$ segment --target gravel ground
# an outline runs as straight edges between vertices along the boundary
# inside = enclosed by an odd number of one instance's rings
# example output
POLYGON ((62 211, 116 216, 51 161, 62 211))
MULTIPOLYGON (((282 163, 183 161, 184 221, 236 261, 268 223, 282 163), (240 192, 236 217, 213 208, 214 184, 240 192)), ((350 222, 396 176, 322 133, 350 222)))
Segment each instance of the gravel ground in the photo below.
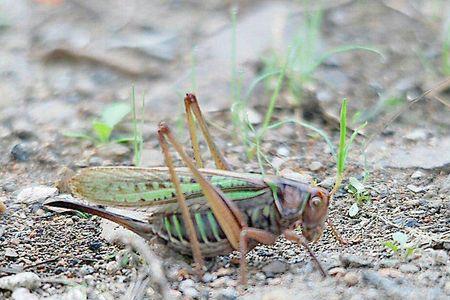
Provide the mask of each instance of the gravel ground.
MULTIPOLYGON (((360 155, 363 137, 359 137, 350 154, 346 179, 331 205, 330 217, 349 245, 340 245, 329 231, 312 247, 330 275, 323 279, 304 250, 282 238, 273 246, 259 246, 249 253, 249 285, 239 286, 236 253, 207 262, 208 272, 201 278, 193 277, 190 261, 160 245, 148 244, 133 234, 98 218, 75 213, 49 210, 42 205, 46 200, 71 198, 55 188, 55 182, 62 178, 68 169, 97 165, 130 165, 132 158, 132 145, 112 144, 97 148, 90 142, 65 137, 63 132, 88 130, 93 119, 111 102, 127 101, 133 84, 139 94, 147 91, 145 112, 143 166, 162 165, 162 158, 155 133, 156 123, 164 118, 176 129, 183 111, 179 95, 192 88, 192 70, 196 70, 197 92, 219 146, 237 171, 258 171, 258 164, 246 158, 244 146, 234 139, 230 116, 230 75, 222 72, 229 69, 229 6, 217 0, 204 5, 196 1, 161 3, 137 0, 125 6, 119 1, 93 3, 77 0, 46 4, 41 1, 3 1, 0 5, 0 56, 6 58, 0 62, 0 125, 0 195, 0 213, 4 202, 6 210, 0 217, 0 299, 159 299, 252 299, 450 299, 450 114, 448 106, 434 99, 450 100, 448 85, 406 110, 380 135, 379 131, 400 107, 382 105, 383 100, 398 97, 402 99, 413 98, 444 79, 441 62, 442 38, 448 4, 444 1, 373 1, 366 3, 351 1, 331 1, 324 11, 322 49, 351 44, 374 45, 384 53, 384 59, 359 51, 333 56, 314 73, 314 81, 304 89, 304 100, 326 111, 319 114, 304 105, 294 105, 292 93, 283 89, 273 117, 278 121, 312 115, 311 122, 325 131, 336 145, 338 140, 337 127, 329 117, 337 115, 340 98, 348 96, 350 115, 358 110, 370 116, 364 135, 377 133, 365 156, 360 155), (362 181, 365 171, 369 174, 365 184, 366 198, 358 203, 358 212, 350 217, 350 209, 357 201, 348 188, 350 175, 362 181), (398 231, 406 235, 411 254, 406 258, 406 248, 394 252, 385 246, 398 231), (192 53, 196 54, 196 67, 192 68, 192 53)), ((244 1, 240 6, 238 21, 238 61, 244 87, 256 76, 264 57, 272 50, 284 49, 304 14, 304 6, 281 1, 274 2, 244 1)), ((329 189, 333 186, 335 163, 324 140, 309 131, 293 126, 286 126, 266 134, 262 147, 273 166, 297 172, 329 189)), ((261 87, 250 101, 252 123, 261 124, 269 96, 261 87)), ((133 128, 128 118, 115 134, 128 133, 133 128)), ((187 145, 187 136, 182 128, 177 130, 179 138, 187 145)))

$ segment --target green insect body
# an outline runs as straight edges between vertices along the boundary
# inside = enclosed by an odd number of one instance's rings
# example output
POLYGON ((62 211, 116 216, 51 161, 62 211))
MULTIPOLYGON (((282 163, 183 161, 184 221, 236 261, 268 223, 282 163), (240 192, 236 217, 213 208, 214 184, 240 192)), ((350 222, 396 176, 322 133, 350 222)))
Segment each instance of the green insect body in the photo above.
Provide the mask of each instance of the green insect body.
MULTIPOLYGON (((174 186, 170 180, 166 167, 151 168, 119 167, 96 167, 81 170, 78 174, 71 178, 68 185, 74 195, 97 204, 112 206, 141 208, 148 208, 148 216, 145 224, 148 228, 148 239, 156 236, 166 242, 168 246, 183 254, 191 255, 191 248, 187 232, 176 198, 174 186)), ((265 230, 278 235, 293 223, 282 209, 283 194, 281 190, 287 185, 295 185, 301 194, 301 206, 296 212, 294 218, 299 218, 313 188, 307 185, 287 180, 281 180, 277 177, 251 173, 241 173, 219 170, 201 169, 202 174, 230 200, 236 203, 249 227, 265 230)), ((200 187, 192 177, 186 168, 177 168, 183 193, 192 218, 203 256, 210 257, 226 254, 233 250, 206 200, 200 187)), ((92 211, 85 212, 99 215, 96 208, 92 211)), ((81 205, 73 208, 80 210, 85 206, 81 205)), ((251 243, 249 247, 254 247, 257 243, 251 243)), ((127 222, 140 222, 134 219, 127 222)))

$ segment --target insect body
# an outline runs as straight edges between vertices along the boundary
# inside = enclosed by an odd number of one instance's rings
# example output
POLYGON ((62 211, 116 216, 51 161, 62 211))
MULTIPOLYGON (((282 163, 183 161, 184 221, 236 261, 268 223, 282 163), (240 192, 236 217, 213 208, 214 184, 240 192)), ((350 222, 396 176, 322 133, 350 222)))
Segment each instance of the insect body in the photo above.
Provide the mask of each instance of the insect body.
POLYGON ((100 208, 64 201, 53 201, 46 205, 73 209, 97 215, 115 222, 135 232, 146 239, 156 236, 165 241, 168 246, 183 254, 192 255, 200 271, 203 264, 203 258, 226 254, 234 250, 241 251, 241 279, 245 282, 246 269, 245 254, 258 243, 273 244, 281 233, 288 239, 297 242, 306 248, 317 263, 321 272, 325 277, 325 272, 313 254, 304 238, 295 232, 294 228, 300 225, 306 241, 316 241, 321 235, 326 222, 329 202, 328 192, 322 188, 310 186, 287 178, 257 174, 232 172, 223 158, 212 140, 194 96, 188 93, 185 100, 187 116, 194 152, 195 164, 186 154, 181 146, 174 138, 166 124, 161 123, 158 133, 160 142, 165 158, 167 167, 147 168, 125 167, 96 167, 83 169, 68 181, 68 186, 73 194, 96 204, 151 209, 145 221, 133 219, 106 211, 100 208), (203 169, 196 135, 193 114, 198 122, 218 169, 203 169), (173 146, 187 167, 183 168, 175 168, 168 150, 169 143, 173 146))

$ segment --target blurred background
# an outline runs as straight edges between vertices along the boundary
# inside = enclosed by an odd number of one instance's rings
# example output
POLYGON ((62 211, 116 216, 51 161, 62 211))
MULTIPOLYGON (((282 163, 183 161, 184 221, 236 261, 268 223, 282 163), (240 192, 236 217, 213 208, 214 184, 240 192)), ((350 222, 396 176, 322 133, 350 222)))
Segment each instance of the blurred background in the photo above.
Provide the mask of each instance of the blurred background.
MULTIPOLYGON (((320 182, 321 186, 331 189, 335 180, 341 104, 348 98, 348 133, 361 129, 349 154, 347 173, 354 179, 337 193, 330 212, 344 237, 361 241, 344 249, 336 243, 328 232, 314 250, 334 267, 344 251, 382 260, 391 254, 384 244, 394 231, 407 231, 416 248, 450 249, 449 229, 450 159, 450 0, 223 1, 73 0, 0 0, 0 201, 5 203, 8 211, 0 219, 0 276, 28 270, 45 275, 84 279, 91 273, 90 290, 96 290, 97 282, 113 284, 111 299, 117 299, 127 288, 134 269, 132 265, 119 275, 104 262, 113 258, 110 254, 124 250, 101 239, 100 220, 75 216, 71 218, 42 209, 43 200, 58 194, 53 183, 62 178, 66 167, 75 168, 99 165, 164 165, 155 132, 159 120, 167 120, 183 143, 187 145, 188 137, 184 120, 183 96, 187 91, 196 93, 219 147, 235 170, 274 172, 285 168, 303 174, 308 182, 320 182), (433 87, 426 97, 416 98, 433 87), (370 140, 367 152, 361 151, 370 140)), ((384 298, 379 289, 386 289, 386 295, 401 299, 429 295, 427 289, 444 288, 450 296, 448 264, 430 263, 425 254, 419 266, 399 271, 388 264, 357 263, 363 267, 374 266, 365 280, 377 288, 368 299, 384 298), (426 287, 421 295, 412 287, 426 287), (402 285, 404 274, 412 284, 402 285), (390 271, 374 277, 378 270, 390 271)), ((288 243, 286 247, 260 247, 251 258, 252 263, 279 258, 296 263, 304 277, 287 280, 268 275, 267 285, 296 282, 301 292, 309 289, 321 298, 335 294, 336 288, 317 277, 304 251, 288 243)), ((335 282, 344 298, 359 297, 340 278, 342 270, 335 271, 335 282)), ((57 294, 62 287, 45 283, 37 293, 44 296, 57 294)), ((174 278, 172 289, 178 289, 178 277, 174 278)), ((235 299, 237 292, 231 284, 233 297, 218 299, 235 299)), ((216 289, 211 286, 203 289, 207 294, 216 289)))

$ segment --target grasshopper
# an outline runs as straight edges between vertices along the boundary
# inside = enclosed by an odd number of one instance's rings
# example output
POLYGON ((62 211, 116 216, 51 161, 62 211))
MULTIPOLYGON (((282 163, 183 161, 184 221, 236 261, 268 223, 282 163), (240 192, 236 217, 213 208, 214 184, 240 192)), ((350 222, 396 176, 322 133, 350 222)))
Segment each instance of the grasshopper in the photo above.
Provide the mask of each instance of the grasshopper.
POLYGON ((187 94, 185 98, 186 117, 195 160, 189 157, 181 145, 174 137, 169 127, 163 122, 159 124, 158 133, 159 142, 164 155, 166 167, 141 168, 137 167, 92 167, 82 169, 66 182, 72 194, 96 204, 111 206, 141 208, 153 207, 146 221, 139 220, 112 213, 100 208, 67 201, 54 201, 46 204, 50 206, 72 209, 96 215, 121 225, 148 240, 158 237, 179 253, 192 256, 196 270, 200 275, 204 269, 204 257, 212 257, 228 254, 235 250, 240 251, 240 275, 241 283, 245 284, 247 272, 245 254, 258 244, 273 244, 280 235, 305 247, 323 275, 327 275, 307 243, 319 240, 325 227, 330 199, 329 193, 323 188, 312 186, 287 178, 271 175, 233 172, 217 147, 209 131, 196 98, 193 94, 187 94), (204 137, 217 169, 204 169, 197 136, 197 123, 204 137), (173 147, 186 167, 175 167, 169 151, 169 144, 173 147), (301 225, 302 236, 293 230, 301 225))

